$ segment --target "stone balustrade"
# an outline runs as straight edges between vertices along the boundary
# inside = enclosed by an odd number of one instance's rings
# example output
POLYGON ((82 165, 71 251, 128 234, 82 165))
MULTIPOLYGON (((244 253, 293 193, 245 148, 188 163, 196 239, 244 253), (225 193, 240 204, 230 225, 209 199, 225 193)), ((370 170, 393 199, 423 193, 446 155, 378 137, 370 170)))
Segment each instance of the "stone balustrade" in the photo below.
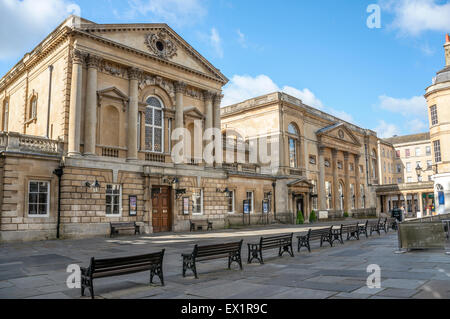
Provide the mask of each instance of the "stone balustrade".
POLYGON ((57 155, 62 155, 63 151, 63 145, 62 141, 56 140, 51 140, 44 137, 35 136, 31 136, 13 132, 0 132, 0 150, 11 152, 28 153, 38 154, 57 155))

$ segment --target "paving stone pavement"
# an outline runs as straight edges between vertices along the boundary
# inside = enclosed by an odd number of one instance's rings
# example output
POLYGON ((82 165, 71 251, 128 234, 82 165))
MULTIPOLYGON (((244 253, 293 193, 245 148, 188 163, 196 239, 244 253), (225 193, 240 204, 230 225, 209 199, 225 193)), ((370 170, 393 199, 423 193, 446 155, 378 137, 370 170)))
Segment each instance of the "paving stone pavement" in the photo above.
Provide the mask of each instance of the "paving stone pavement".
POLYGON ((246 264, 247 243, 258 241, 259 237, 292 232, 298 234, 311 227, 322 227, 330 224, 316 224, 303 226, 280 225, 246 229, 188 233, 171 233, 125 237, 33 242, 0 244, 0 299, 22 298, 41 299, 55 299, 80 298, 80 289, 68 289, 66 282, 68 276, 67 265, 74 264, 87 267, 91 257, 110 258, 155 252, 165 248, 164 271, 166 285, 162 288, 158 283, 148 286, 149 272, 94 280, 96 299, 147 299, 209 299, 303 299, 307 298, 320 299, 330 298, 335 299, 427 298, 434 299, 450 299, 450 257, 443 251, 414 251, 404 254, 395 254, 397 247, 397 236, 395 232, 349 241, 345 241, 344 245, 337 243, 332 247, 326 244, 321 249, 318 242, 313 243, 311 253, 304 249, 298 254, 294 246, 295 258, 286 255, 279 259, 276 250, 264 252, 265 264, 246 264), (244 270, 240 271, 236 264, 228 271, 226 259, 198 263, 197 268, 200 277, 196 280, 189 272, 186 278, 181 277, 181 253, 191 252, 195 244, 209 244, 240 240, 244 239, 242 255, 244 270), (369 289, 366 284, 368 274, 366 270, 369 264, 378 264, 381 268, 381 289, 369 289))

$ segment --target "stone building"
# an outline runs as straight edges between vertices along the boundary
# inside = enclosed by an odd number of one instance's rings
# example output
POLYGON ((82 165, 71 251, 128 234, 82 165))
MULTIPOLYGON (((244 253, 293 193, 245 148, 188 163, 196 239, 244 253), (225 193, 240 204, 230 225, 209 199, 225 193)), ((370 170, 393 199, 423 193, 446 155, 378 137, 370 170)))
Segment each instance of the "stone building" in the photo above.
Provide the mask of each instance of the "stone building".
POLYGON ((169 27, 164 24, 98 24, 72 15, 59 26, 0 79, 0 241, 83 237, 108 235, 110 222, 137 222, 145 232, 188 231, 192 220, 209 220, 218 228, 244 223, 293 222, 299 210, 307 220, 312 210, 321 211, 321 218, 341 217, 346 212, 360 216, 375 214, 375 187, 379 184, 378 139, 374 132, 356 126, 308 106, 286 94, 274 93, 220 109, 222 88, 229 80, 169 27), (270 157, 275 159, 268 164, 258 153, 254 159, 252 144, 262 136, 268 140, 270 157), (227 136, 234 130, 235 141, 243 140, 243 149, 216 136, 203 138, 203 133, 215 129, 227 136), (201 148, 211 145, 215 147, 213 161, 206 161, 195 151, 199 143, 201 148), (171 152, 181 140, 184 153, 195 148, 182 162, 175 162, 171 152), (219 149, 232 154, 232 159, 222 163, 219 149))
POLYGON ((382 176, 382 181, 381 186, 377 188, 377 192, 379 203, 379 212, 387 213, 394 208, 404 208, 406 213, 408 213, 412 216, 419 216, 431 215, 434 211, 434 200, 433 183, 431 179, 433 174, 430 136, 429 132, 411 135, 401 136, 397 136, 379 141, 380 162, 379 163, 380 176, 382 176))
MULTIPOLYGON (((278 141, 278 155, 272 175, 277 177, 276 193, 279 199, 275 201, 277 210, 294 214, 299 211, 303 212, 307 221, 312 210, 324 212, 330 217, 342 217, 344 213, 362 216, 375 215, 375 186, 379 183, 377 143, 378 139, 375 132, 353 125, 326 113, 306 105, 300 100, 284 93, 277 92, 254 98, 234 105, 222 108, 222 133, 247 141, 255 140, 262 136, 278 141), (288 196, 281 196, 277 194, 285 194, 288 196)), ((262 165, 262 171, 266 168, 262 165)))
POLYGON ((438 72, 433 81, 432 85, 426 88, 426 92, 425 97, 427 101, 430 127, 430 134, 433 156, 433 167, 434 173, 432 178, 434 182, 434 188, 437 210, 439 214, 450 213, 450 119, 450 37, 447 33, 446 38, 446 42, 444 46, 446 64, 445 68, 438 72))

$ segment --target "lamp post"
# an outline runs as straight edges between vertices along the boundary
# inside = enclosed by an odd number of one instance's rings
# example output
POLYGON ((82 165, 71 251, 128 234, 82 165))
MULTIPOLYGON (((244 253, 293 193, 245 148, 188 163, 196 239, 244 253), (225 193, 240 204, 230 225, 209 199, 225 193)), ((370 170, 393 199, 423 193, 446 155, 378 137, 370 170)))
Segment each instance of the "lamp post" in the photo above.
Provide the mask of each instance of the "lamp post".
POLYGON ((421 177, 423 170, 420 166, 420 164, 418 164, 415 170, 416 170, 416 173, 418 182, 421 182, 421 177))

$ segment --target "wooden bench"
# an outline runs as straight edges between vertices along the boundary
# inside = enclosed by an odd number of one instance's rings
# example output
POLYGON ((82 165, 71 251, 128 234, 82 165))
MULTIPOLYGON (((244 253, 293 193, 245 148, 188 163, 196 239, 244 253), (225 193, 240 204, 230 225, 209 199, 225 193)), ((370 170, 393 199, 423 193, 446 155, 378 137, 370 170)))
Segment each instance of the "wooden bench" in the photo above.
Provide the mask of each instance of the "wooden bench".
POLYGON ((190 220, 190 232, 198 230, 199 227, 207 227, 207 230, 212 230, 213 228, 213 223, 208 220, 193 220, 195 221, 190 220))
POLYGON ((301 247, 305 247, 307 248, 309 252, 311 252, 310 243, 311 241, 320 239, 320 247, 324 246, 323 245, 323 242, 328 242, 332 247, 332 237, 331 233, 332 231, 332 227, 327 227, 329 228, 313 229, 309 229, 309 230, 306 235, 303 235, 297 236, 298 240, 298 252, 300 252, 301 247))
POLYGON ((263 250, 278 248, 279 250, 278 254, 280 258, 285 252, 289 253, 291 257, 294 257, 293 249, 292 245, 293 233, 290 234, 273 236, 269 237, 261 237, 261 238, 258 244, 254 244, 248 243, 248 261, 249 265, 253 260, 253 259, 257 259, 260 263, 260 264, 264 264, 264 260, 262 254, 263 250))
POLYGON ((215 259, 228 258, 228 269, 230 269, 233 262, 237 262, 242 271, 241 251, 243 240, 239 242, 230 243, 211 245, 205 246, 201 246, 195 245, 193 252, 188 254, 182 254, 183 262, 183 277, 185 277, 188 269, 192 270, 194 274, 196 279, 198 279, 197 271, 196 266, 196 262, 203 261, 211 260, 215 259))
POLYGON ((140 228, 137 224, 136 226, 136 222, 118 222, 112 223, 111 221, 110 226, 110 237, 113 237, 114 235, 119 233, 119 230, 134 230, 135 234, 135 235, 139 233, 140 235, 140 228))
POLYGON ((94 288, 93 283, 94 279, 110 277, 129 274, 146 271, 150 271, 150 283, 153 283, 153 278, 156 274, 159 278, 162 285, 164 287, 163 266, 163 259, 165 251, 164 248, 161 252, 137 256, 106 259, 99 259, 91 258, 90 265, 88 268, 81 268, 81 296, 84 296, 84 292, 87 287, 90 291, 91 298, 94 299, 94 288))
POLYGON ((369 222, 368 220, 363 224, 358 224, 359 230, 359 234, 365 234, 366 238, 370 237, 369 236, 368 234, 369 228, 369 222))
POLYGON ((389 230, 397 230, 397 219, 395 218, 388 218, 386 224, 386 232, 389 232, 389 230))
POLYGON ((368 226, 369 230, 368 231, 370 234, 371 237, 373 232, 377 232, 380 236, 381 234, 381 230, 383 229, 379 227, 381 226, 380 221, 382 219, 377 219, 379 220, 371 220, 368 222, 368 226))
POLYGON ((389 226, 387 224, 388 218, 380 218, 379 221, 379 227, 380 231, 383 230, 384 230, 385 233, 389 232, 388 231, 387 227, 389 226))
POLYGON ((352 238, 359 240, 359 224, 343 225, 343 224, 338 228, 333 228, 332 233, 332 242, 335 243, 333 242, 337 240, 342 244, 344 244, 343 238, 343 234, 347 234, 347 241, 348 241, 352 238))

